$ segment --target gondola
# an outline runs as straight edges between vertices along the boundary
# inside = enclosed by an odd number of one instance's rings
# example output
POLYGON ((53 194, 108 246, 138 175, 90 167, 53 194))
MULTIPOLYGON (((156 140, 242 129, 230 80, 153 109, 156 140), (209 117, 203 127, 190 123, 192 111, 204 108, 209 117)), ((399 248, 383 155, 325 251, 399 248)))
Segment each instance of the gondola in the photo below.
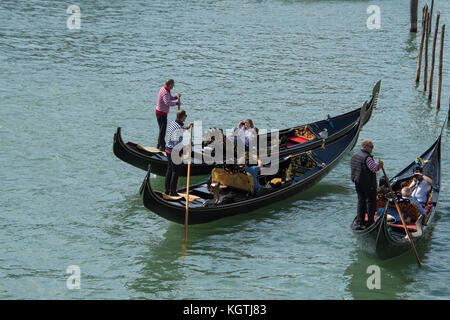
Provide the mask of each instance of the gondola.
MULTIPOLYGON (((279 131, 280 141, 285 141, 280 143, 279 152, 280 157, 313 149, 319 146, 323 143, 320 133, 326 129, 328 136, 324 142, 330 141, 348 133, 355 125, 359 120, 361 112, 361 107, 350 112, 334 117, 300 126, 290 128, 279 131), (306 134, 299 137, 298 132, 305 132, 306 134)), ((167 158, 165 153, 152 148, 144 147, 136 143, 123 141, 121 133, 121 128, 119 127, 114 135, 113 150, 114 154, 120 159, 134 166, 143 170, 147 170, 150 164, 152 168, 152 173, 164 176, 167 168, 167 158)), ((373 89, 370 101, 364 103, 363 107, 362 126, 368 122, 377 103, 381 82, 381 80, 376 83, 373 89)), ((191 176, 207 174, 214 168, 214 164, 198 163, 193 162, 191 166, 191 176)), ((185 176, 187 172, 186 166, 181 175, 185 176)), ((199 153, 203 153, 200 148, 199 153)))
MULTIPOLYGON (((382 213, 375 217, 375 222, 367 228, 359 231, 355 224, 356 216, 351 225, 351 228, 359 240, 360 248, 369 253, 377 256, 383 260, 393 258, 411 250, 411 245, 406 235, 402 222, 388 221, 388 216, 387 211, 389 208, 393 210, 396 206, 391 201, 377 201, 377 211, 382 208, 382 213)), ((424 174, 430 177, 434 183, 429 194, 427 206, 424 209, 428 212, 425 218, 407 222, 407 226, 410 234, 416 246, 419 241, 423 239, 430 230, 436 211, 439 197, 441 173, 441 142, 442 130, 441 134, 429 149, 423 153, 420 157, 425 162, 424 169, 424 174)), ((416 162, 414 161, 390 180, 393 190, 397 193, 401 190, 402 186, 408 185, 413 177, 413 172, 416 162)), ((402 207, 402 202, 399 206, 402 207)))
MULTIPOLYGON (((197 224, 206 223, 234 215, 247 213, 297 194, 309 188, 322 179, 355 144, 363 124, 358 120, 347 133, 325 143, 323 147, 319 146, 310 150, 289 155, 279 159, 279 171, 273 176, 259 176, 259 184, 265 186, 259 194, 253 195, 244 189, 239 189, 234 186, 225 184, 225 189, 221 189, 220 184, 213 185, 214 179, 190 186, 189 219, 189 224, 197 224), (274 181, 282 181, 278 184, 273 184, 274 181)), ((161 192, 153 190, 150 177, 153 171, 151 165, 141 186, 140 192, 143 200, 144 206, 152 212, 166 219, 180 224, 184 224, 186 196, 169 199, 161 192)), ((185 189, 181 189, 177 191, 179 195, 185 194, 185 189)))

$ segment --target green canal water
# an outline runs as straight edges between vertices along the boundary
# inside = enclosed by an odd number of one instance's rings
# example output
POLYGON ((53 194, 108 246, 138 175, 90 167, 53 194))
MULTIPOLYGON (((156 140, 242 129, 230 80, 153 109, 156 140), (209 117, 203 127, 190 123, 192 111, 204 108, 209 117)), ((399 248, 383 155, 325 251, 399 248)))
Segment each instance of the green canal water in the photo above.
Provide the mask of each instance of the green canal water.
MULTIPOLYGON (((202 120, 204 127, 232 128, 242 119, 252 118, 258 128, 285 128, 343 113, 363 105, 377 80, 382 79, 379 105, 358 139, 373 139, 375 159, 383 158, 388 175, 393 175, 433 144, 447 115, 450 61, 448 44, 444 57, 443 106, 439 112, 414 83, 419 36, 409 33, 409 4, 405 1, 380 0, 376 1, 274 1, 143 1, 25 1, 1 0, 0 11, 0 299, 332 299, 448 299, 450 295, 450 220, 449 129, 445 127, 443 141, 441 199, 432 232, 418 248, 425 268, 419 270, 411 253, 385 262, 361 252, 349 226, 356 212, 356 195, 349 177, 349 153, 323 181, 300 195, 249 214, 189 228, 188 252, 182 255, 183 226, 166 221, 143 207, 137 191, 146 173, 119 160, 111 153, 115 127, 122 126, 124 139, 156 146, 157 126, 154 111, 157 93, 167 77, 174 78, 190 120, 202 120), (68 29, 66 22, 70 15, 66 11, 70 3, 81 7, 81 29, 68 29), (381 11, 381 29, 369 29, 366 24, 369 5, 378 5, 381 11), (81 272, 81 289, 69 291, 67 267, 77 265, 81 272), (381 271, 381 288, 369 290, 367 267, 378 264, 381 271)), ((437 0, 434 7, 441 11, 441 23, 450 23, 450 2, 437 0)), ((154 185, 162 187, 163 178, 154 178, 154 185)))

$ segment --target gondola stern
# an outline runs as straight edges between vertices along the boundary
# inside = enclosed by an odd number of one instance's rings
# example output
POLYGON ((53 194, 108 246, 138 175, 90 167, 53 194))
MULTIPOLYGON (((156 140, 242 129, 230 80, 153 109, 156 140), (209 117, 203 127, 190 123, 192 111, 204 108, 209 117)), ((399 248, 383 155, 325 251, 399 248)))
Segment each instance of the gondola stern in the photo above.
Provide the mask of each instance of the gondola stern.
POLYGON ((149 163, 148 168, 148 169, 145 177, 141 185, 139 192, 143 197, 144 195, 144 191, 148 189, 152 192, 151 183, 151 178, 150 180, 151 172, 151 166, 149 163))
POLYGON ((375 85, 373 89, 372 96, 375 97, 373 96, 378 96, 381 86, 381 84, 382 80, 380 79, 375 85))
POLYGON ((375 85, 372 92, 372 109, 373 109, 377 106, 379 93, 380 92, 381 84, 381 78, 375 85))
POLYGON ((113 153, 120 159, 122 159, 122 155, 124 147, 124 143, 121 134, 121 127, 117 127, 116 131, 114 135, 113 142, 113 153))
POLYGON ((372 96, 370 100, 370 102, 366 101, 364 103, 362 109, 364 109, 364 116, 361 112, 362 126, 363 126, 367 124, 367 123, 370 119, 372 115, 373 110, 376 108, 378 100, 378 96, 380 91, 381 85, 381 80, 379 80, 375 85, 372 91, 372 96))
POLYGON ((120 141, 123 141, 121 135, 121 127, 117 127, 116 131, 114 135, 114 144, 115 144, 120 141))

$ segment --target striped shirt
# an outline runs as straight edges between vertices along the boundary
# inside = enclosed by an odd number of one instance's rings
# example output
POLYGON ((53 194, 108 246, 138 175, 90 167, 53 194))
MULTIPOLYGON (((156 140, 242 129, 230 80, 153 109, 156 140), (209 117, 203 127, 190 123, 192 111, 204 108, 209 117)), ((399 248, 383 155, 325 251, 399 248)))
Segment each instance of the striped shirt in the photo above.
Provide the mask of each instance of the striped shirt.
POLYGON ((173 148, 177 145, 182 142, 183 138, 184 128, 183 130, 183 125, 180 121, 176 120, 175 120, 170 123, 168 127, 167 134, 168 139, 166 145, 165 150, 167 153, 171 153, 173 148))
POLYGON ((366 159, 366 164, 370 171, 375 172, 379 171, 380 169, 380 167, 376 164, 371 156, 368 156, 366 159))
POLYGON ((171 106, 175 106, 176 102, 173 101, 177 99, 177 98, 171 95, 170 90, 165 86, 160 89, 157 100, 156 114, 161 114, 159 115, 167 116, 168 113, 171 106))

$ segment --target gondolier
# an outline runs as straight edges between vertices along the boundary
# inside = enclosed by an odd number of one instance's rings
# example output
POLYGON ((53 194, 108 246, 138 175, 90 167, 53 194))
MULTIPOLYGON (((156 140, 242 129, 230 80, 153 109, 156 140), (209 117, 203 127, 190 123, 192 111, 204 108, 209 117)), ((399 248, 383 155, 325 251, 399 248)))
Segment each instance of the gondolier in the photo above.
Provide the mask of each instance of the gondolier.
POLYGON ((376 172, 380 170, 383 166, 383 162, 379 160, 378 164, 375 163, 371 154, 374 146, 371 140, 364 140, 361 145, 361 149, 354 154, 351 159, 351 180, 355 183, 355 187, 358 197, 357 214, 356 223, 359 227, 361 229, 370 225, 374 222, 374 217, 376 209, 376 201, 377 185, 376 172), (366 212, 368 215, 368 220, 366 224, 364 224, 366 212))
POLYGON ((174 79, 169 79, 165 82, 165 86, 160 89, 157 100, 156 112, 156 116, 159 128, 158 142, 157 147, 160 151, 164 151, 165 145, 165 138, 167 123, 167 116, 169 111, 172 106, 180 105, 180 99, 181 94, 179 92, 176 96, 172 96, 170 91, 174 88, 174 79))
POLYGON ((193 125, 192 123, 185 127, 184 122, 187 117, 185 110, 177 110, 177 118, 169 124, 168 133, 168 140, 165 149, 166 154, 167 152, 168 164, 165 179, 165 194, 173 196, 177 195, 176 191, 177 187, 178 179, 181 173, 182 169, 182 163, 176 164, 172 159, 174 148, 180 143, 182 143, 184 130, 191 128, 193 125))

